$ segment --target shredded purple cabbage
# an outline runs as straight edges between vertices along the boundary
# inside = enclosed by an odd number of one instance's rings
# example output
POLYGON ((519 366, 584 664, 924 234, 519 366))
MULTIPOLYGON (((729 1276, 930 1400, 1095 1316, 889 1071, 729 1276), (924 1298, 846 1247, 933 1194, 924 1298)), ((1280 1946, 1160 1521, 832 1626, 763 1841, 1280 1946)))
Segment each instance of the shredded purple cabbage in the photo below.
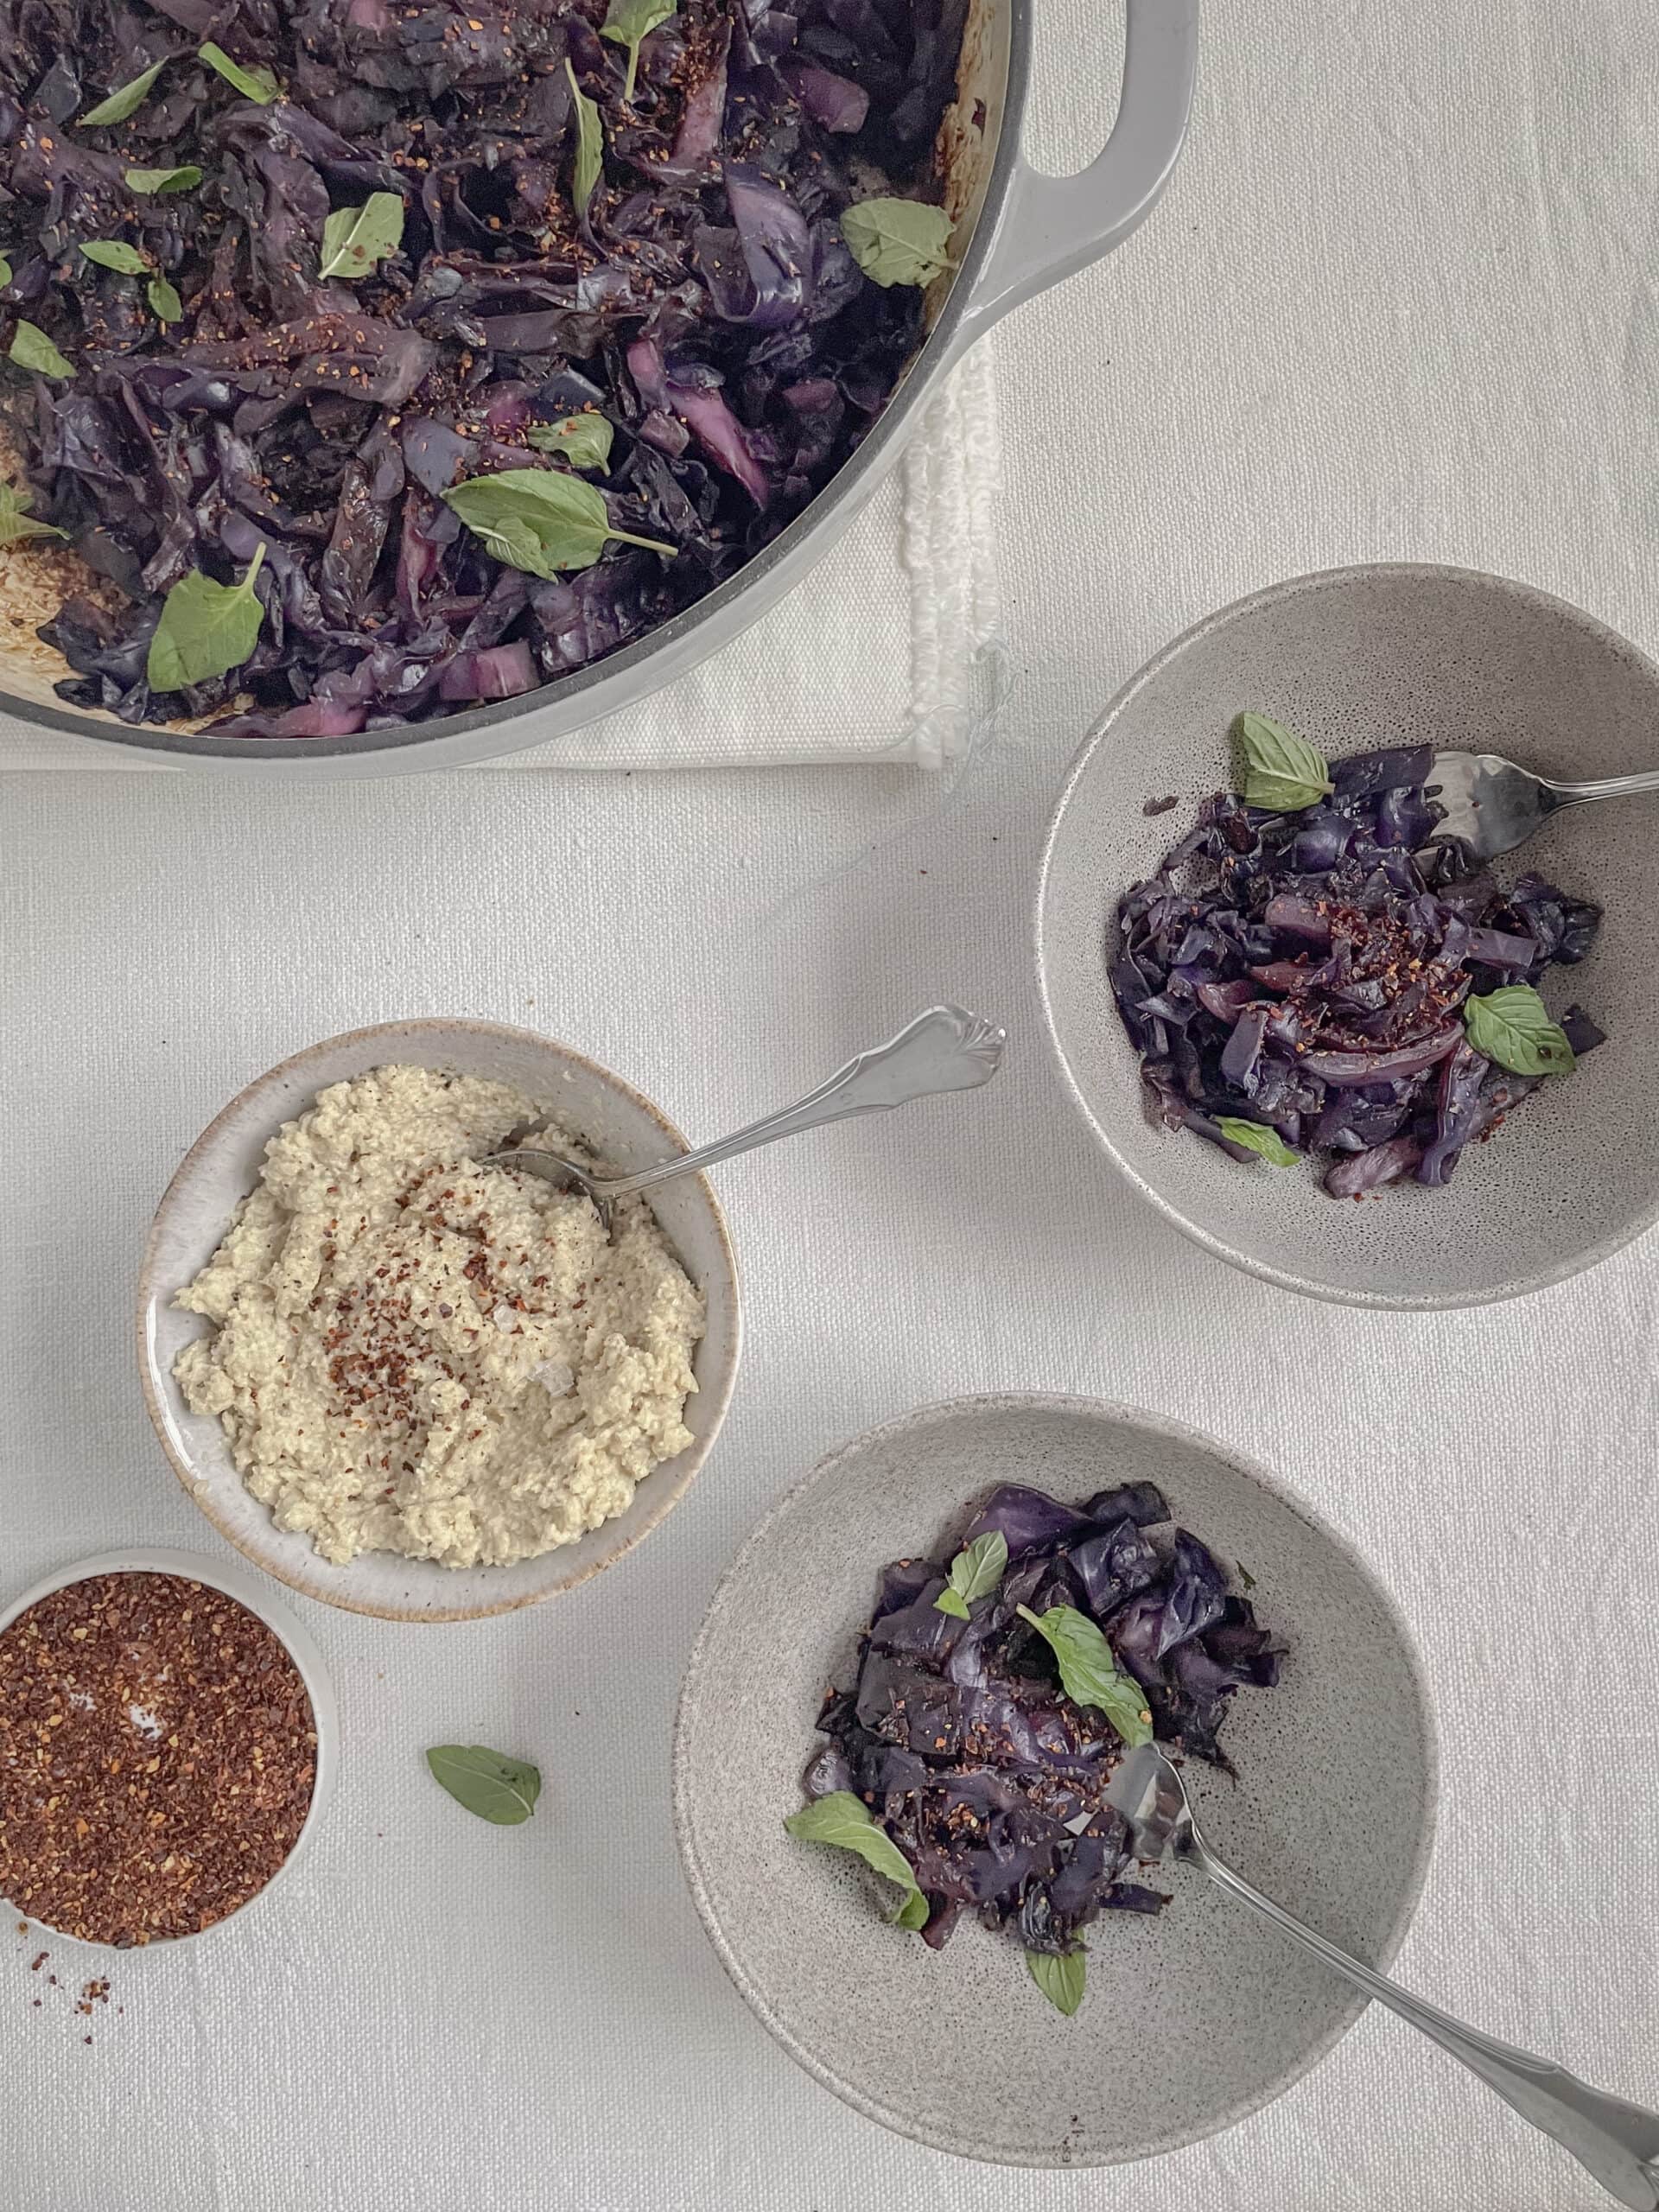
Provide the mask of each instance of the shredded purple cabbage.
POLYGON ((57 525, 110 591, 71 598, 41 632, 76 671, 59 694, 134 723, 224 715, 245 693, 253 710, 214 726, 246 735, 343 735, 517 695, 614 652, 696 601, 772 539, 839 469, 880 411, 921 335, 920 292, 867 280, 841 237, 840 213, 875 188, 937 197, 931 149, 953 84, 966 0, 682 0, 641 45, 634 97, 624 105, 625 48, 599 35, 606 0, 0 0, 0 166, 11 279, 0 291, 0 353, 22 316, 45 331, 74 367, 72 379, 19 381, 10 425, 41 520, 57 525), (462 476, 565 464, 525 442, 537 425, 600 410, 617 433, 600 487, 616 527, 675 547, 674 559, 613 542, 595 564, 548 582, 500 566, 438 496, 462 476), (181 691, 151 694, 144 662, 165 593, 193 569, 232 582, 264 540, 262 636, 245 665, 181 691), (401 248, 353 281, 318 276, 325 219, 378 192, 404 202, 401 248), (580 217, 571 203, 575 124, 568 65, 604 116, 604 175, 580 217), (196 55, 207 38, 284 88, 268 105, 244 98, 196 55), (129 119, 102 128, 74 121, 155 62, 162 73, 129 119), (205 174, 193 190, 138 194, 124 172, 193 164, 205 174), (131 245, 147 263, 142 276, 95 267, 76 248, 99 239, 131 245), (176 288, 183 319, 164 325, 146 302, 150 276, 176 288))
POLYGON ((1137 1482, 1069 1507, 1040 1491, 1010 1484, 996 1489, 938 1563, 902 1559, 884 1568, 851 1688, 830 1693, 818 1722, 826 1740, 804 1777, 807 1797, 855 1792, 908 1860, 930 1909, 924 1937, 936 1949, 947 1942, 964 1909, 1016 1936, 1027 1950, 1061 1954, 1103 1909, 1155 1911, 1167 1900, 1123 1877, 1134 1864, 1128 1824, 1104 1797, 1124 1744, 1101 1711, 1073 1702, 1060 1688, 1051 1649, 1015 1612, 1068 1605, 1092 1618, 1145 1692, 1160 1742, 1233 1771, 1217 1739, 1236 1689, 1276 1684, 1281 1653, 1207 1549, 1184 1529, 1147 1535, 1172 1516, 1156 1486, 1137 1482), (954 1552, 995 1530, 1006 1539, 1009 1561, 998 1588, 971 1604, 966 1621, 936 1608, 954 1552))
MULTIPOLYGON (((1244 1162, 1255 1156, 1219 1126, 1229 1118, 1265 1126, 1293 1150, 1331 1154, 1324 1186, 1335 1197, 1357 1198, 1402 1179, 1443 1186, 1469 1141, 1487 1136, 1541 1078, 1508 1073, 1468 1044, 1460 1012, 1465 997, 1540 979, 1549 964, 1580 963, 1593 945, 1601 911, 1529 873, 1505 891, 1458 840, 1433 836, 1443 813, 1429 792, 1431 747, 1371 752, 1331 763, 1334 794, 1296 813, 1268 813, 1223 792, 1201 803, 1197 824, 1120 903, 1110 981, 1122 1021, 1140 1054, 1147 1093, 1166 1127, 1190 1128, 1244 1162)), ((1560 1022, 1576 1053, 1605 1040, 1577 1007, 1560 1022)))

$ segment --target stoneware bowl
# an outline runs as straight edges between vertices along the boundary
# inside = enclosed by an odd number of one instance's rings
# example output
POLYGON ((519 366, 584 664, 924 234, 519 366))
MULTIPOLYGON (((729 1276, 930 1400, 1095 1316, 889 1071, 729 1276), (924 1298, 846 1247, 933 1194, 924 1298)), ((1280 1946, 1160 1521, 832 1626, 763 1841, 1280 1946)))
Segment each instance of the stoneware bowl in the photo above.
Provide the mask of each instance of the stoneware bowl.
POLYGON ((1001 1480, 1034 1484, 1070 1500, 1133 1477, 1159 1483, 1179 1522, 1255 1578, 1251 1600, 1288 1648, 1281 1687, 1269 1696, 1240 1694, 1226 1736, 1240 1783, 1194 1763, 1188 1776, 1208 1833, 1239 1869, 1365 1961, 1385 1965, 1405 1932, 1426 1872, 1433 1821, 1435 1750, 1425 1686, 1409 1633, 1391 1601, 1347 1545, 1267 1474, 1174 1422, 1081 1398, 997 1396, 930 1408, 878 1428, 835 1452, 762 1522, 720 1582, 695 1647, 680 1700, 672 1770, 677 1828, 692 1895, 727 1971, 765 2025, 809 2072, 863 2113, 916 2140, 968 2157, 1033 2166, 1106 2164, 1166 2151, 1226 2126, 1281 2093, 1332 2046, 1362 2008, 1349 1989, 1188 1868, 1157 1870, 1173 1900, 1157 1919, 1109 1913, 1089 1931, 1089 1992, 1077 2016, 1065 2019, 1036 1991, 1015 1942, 964 1920, 942 1954, 885 1923, 855 1861, 787 1838, 826 1685, 847 1683, 882 1564, 906 1554, 939 1555, 974 1503, 1001 1480))
POLYGON ((208 1325, 172 1302, 216 1249, 240 1199, 255 1185, 268 1140, 327 1085, 388 1063, 442 1067, 512 1083, 589 1141, 601 1159, 620 1170, 640 1167, 688 1147, 679 1132, 652 1103, 618 1077, 563 1043, 486 1021, 430 1018, 390 1023, 332 1038, 286 1060, 242 1090, 198 1138, 160 1202, 144 1254, 137 1307, 142 1376, 147 1405, 164 1450, 185 1487, 220 1534, 257 1565, 304 1594, 353 1611, 404 1621, 454 1621, 504 1612, 575 1587, 619 1559, 669 1514, 709 1455, 729 1402, 741 1340, 738 1277, 723 1215, 706 1177, 682 1177, 652 1193, 651 1204, 664 1232, 706 1298, 707 1330, 693 1361, 697 1389, 683 1415, 694 1443, 639 1484, 628 1510, 574 1542, 518 1564, 461 1570, 385 1553, 365 1553, 343 1567, 321 1560, 303 1534, 281 1531, 242 1484, 218 1421, 189 1413, 171 1373, 180 1349, 208 1325))
POLYGON ((1281 583, 1211 617, 1152 660, 1116 699, 1072 765, 1048 838, 1039 893, 1038 947, 1041 992, 1064 1075, 1086 1120, 1129 1182, 1179 1229, 1227 1261, 1295 1290, 1360 1305, 1427 1309, 1507 1298, 1554 1282, 1611 1253, 1659 1217, 1659 1123, 1648 1103, 1659 1080, 1659 914, 1652 861, 1659 820, 1655 801, 1626 800, 1569 811, 1497 867, 1502 882, 1533 868, 1606 909, 1596 951, 1577 969, 1552 969, 1543 988, 1554 1010, 1580 1000, 1610 1039, 1567 1079, 1543 1085, 1486 1144, 1471 1146, 1448 1187, 1391 1186, 1373 1204, 1337 1203, 1322 1192, 1315 1166, 1275 1172, 1242 1166, 1189 1133, 1163 1131, 1146 1114, 1135 1055, 1116 1014, 1106 969, 1119 896, 1152 872, 1192 819, 1195 802, 1229 781, 1229 724, 1249 707, 1282 719, 1331 755, 1413 741, 1501 753, 1544 774, 1579 779, 1659 766, 1659 671, 1626 642, 1573 607, 1524 586, 1470 572, 1423 565, 1338 570, 1281 583), (1173 794, 1179 808, 1148 818, 1145 803, 1173 794))
MULTIPOLYGON (((150 1955, 210 1939, 256 1909, 294 1870, 324 1815, 334 1786, 339 1756, 339 1718, 332 1687, 315 1641, 290 1612, 270 1596, 266 1586, 239 1567, 178 1549, 142 1548, 98 1555, 45 1577, 0 1610, 0 1633, 45 1597, 68 1586, 104 1575, 134 1573, 168 1574, 201 1583, 233 1599, 265 1624, 285 1647, 301 1676, 311 1705, 317 1740, 315 1783, 309 1810, 292 1850, 269 1882, 241 1907, 193 1935, 161 1939, 143 1949, 150 1955)), ((54 1940, 86 1952, 105 1954, 113 1947, 90 1942, 53 1929, 54 1940)))

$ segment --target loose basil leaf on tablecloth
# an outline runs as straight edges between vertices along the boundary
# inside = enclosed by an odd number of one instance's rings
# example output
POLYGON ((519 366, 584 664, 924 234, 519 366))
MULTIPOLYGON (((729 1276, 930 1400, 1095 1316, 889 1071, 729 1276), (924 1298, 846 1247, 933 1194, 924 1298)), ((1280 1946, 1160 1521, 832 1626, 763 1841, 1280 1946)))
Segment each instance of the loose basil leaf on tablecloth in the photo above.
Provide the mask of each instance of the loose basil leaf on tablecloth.
POLYGON ((1006 1536, 998 1529, 984 1534, 955 1556, 950 1570, 948 1587, 934 1600, 935 1608, 959 1618, 969 1618, 970 1601, 990 1593, 998 1586, 1007 1566, 1008 1554, 1006 1536))
POLYGON ((1317 749, 1281 724, 1267 716, 1249 711, 1239 714, 1233 726, 1236 786, 1246 804, 1277 813, 1292 813, 1311 805, 1334 789, 1327 761, 1317 749))
POLYGON ((579 216, 584 216, 603 168, 603 134, 599 106, 582 92, 569 57, 564 65, 574 97, 577 128, 573 188, 573 203, 579 216))
POLYGON ((639 49, 644 38, 676 13, 675 0, 612 0, 605 20, 601 27, 601 35, 627 48, 628 58, 622 97, 625 103, 632 100, 635 85, 639 49))
POLYGON ((111 94, 95 107, 75 118, 77 126, 100 126, 115 124, 130 118, 142 104, 166 63, 165 56, 111 94))
POLYGON ((1552 1020, 1539 993, 1529 984, 1503 986, 1489 994, 1467 999, 1463 1011, 1465 1033, 1471 1047, 1510 1072, 1529 1076, 1563 1075, 1572 1071, 1576 1063, 1573 1047, 1562 1029, 1552 1020))
POLYGON ((1246 1592, 1254 1590, 1257 1586, 1257 1580, 1243 1565, 1242 1561, 1235 1560, 1235 1568, 1242 1585, 1246 1592))
POLYGON ((899 1907, 890 1916, 895 1923, 913 1930, 921 1928, 928 1916, 928 1907, 908 1861, 854 1792, 837 1790, 817 1799, 784 1821, 785 1829, 794 1840, 817 1842, 853 1851, 877 1872, 899 1885, 906 1893, 899 1907))
POLYGON ((441 1786, 464 1808, 483 1820, 497 1825, 520 1825, 531 1816, 542 1786, 539 1770, 533 1765, 483 1746, 442 1745, 429 1749, 425 1755, 429 1770, 441 1786))
POLYGON ((198 50, 199 56, 237 91, 260 105, 270 105, 281 96, 281 86, 272 72, 262 67, 248 68, 238 63, 215 42, 207 41, 198 50))
POLYGON ((195 164, 185 164, 168 168, 127 168, 124 173, 125 182, 133 192, 141 195, 156 196, 182 193, 193 189, 202 181, 203 171, 195 164))
POLYGON ((165 324, 182 319, 183 307, 179 293, 170 281, 160 276, 151 280, 147 288, 147 296, 149 306, 159 320, 165 324))
POLYGON ((245 662, 256 647, 263 620, 263 607, 253 587, 267 550, 261 541, 241 582, 232 587, 221 584, 198 570, 193 570, 168 589, 149 650, 145 675, 152 691, 174 691, 226 673, 245 662))
POLYGON ((1269 1164, 1275 1166, 1293 1166, 1300 1163, 1302 1155, 1286 1145, 1275 1130, 1240 1117, 1218 1116, 1216 1125, 1229 1140, 1256 1154, 1269 1164))
POLYGON ((130 275, 142 274, 149 265, 141 253, 130 245, 122 241, 105 240, 92 240, 80 243, 79 250, 86 257, 99 265, 115 271, 130 275))
POLYGON ((607 465, 614 435, 613 426, 603 414, 589 410, 562 419, 558 423, 532 425, 525 433, 526 442, 532 448, 561 455, 576 469, 602 469, 607 465))
POLYGON ((507 470, 465 480, 442 495, 499 562, 552 581, 561 570, 587 568, 598 559, 607 539, 633 544, 673 557, 677 548, 613 528, 602 493, 582 479, 560 470, 507 470))
POLYGON ((45 332, 29 321, 19 319, 8 356, 18 366, 51 378, 65 378, 73 376, 75 371, 45 332))
POLYGON ((1059 1956, 1027 1950, 1025 1957, 1033 1979, 1049 2001, 1063 2014, 1070 2018, 1078 2011, 1085 1993, 1086 1953, 1082 1948, 1059 1956))
POLYGON ((861 201, 844 211, 840 222, 845 241, 864 274, 886 289, 899 284, 925 286, 952 264, 947 251, 953 226, 951 219, 941 207, 905 199, 880 197, 861 201))
POLYGON ((30 538, 46 537, 67 538, 68 532, 34 518, 26 511, 32 505, 34 494, 29 488, 0 481, 0 546, 6 546, 30 538))
POLYGON ((397 251, 403 240, 406 208, 400 194, 385 191, 373 193, 361 207, 334 211, 324 221, 319 280, 343 276, 349 281, 365 275, 375 264, 397 251))
POLYGON ((1120 1670, 1109 1643, 1099 1627, 1084 1614, 1068 1605, 1055 1605, 1040 1617, 1021 1604, 1015 1611, 1044 1637, 1055 1653, 1063 1688, 1074 1703, 1097 1707, 1131 1748, 1152 1741, 1153 1726, 1144 1692, 1134 1678, 1120 1670))

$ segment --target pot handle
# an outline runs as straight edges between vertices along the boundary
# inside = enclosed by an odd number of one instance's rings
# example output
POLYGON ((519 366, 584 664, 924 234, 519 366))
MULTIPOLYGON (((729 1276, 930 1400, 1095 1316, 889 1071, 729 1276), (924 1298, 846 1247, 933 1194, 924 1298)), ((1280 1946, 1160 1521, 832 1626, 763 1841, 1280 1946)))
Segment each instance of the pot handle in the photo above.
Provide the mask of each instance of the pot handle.
POLYGON ((960 351, 1012 308, 1101 257, 1122 242, 1149 213, 1169 180, 1187 130, 1196 71, 1199 0, 1127 0, 1125 60, 1118 116, 1105 148, 1091 163, 1071 177, 1045 176, 1017 156, 1001 219, 960 331, 960 351))

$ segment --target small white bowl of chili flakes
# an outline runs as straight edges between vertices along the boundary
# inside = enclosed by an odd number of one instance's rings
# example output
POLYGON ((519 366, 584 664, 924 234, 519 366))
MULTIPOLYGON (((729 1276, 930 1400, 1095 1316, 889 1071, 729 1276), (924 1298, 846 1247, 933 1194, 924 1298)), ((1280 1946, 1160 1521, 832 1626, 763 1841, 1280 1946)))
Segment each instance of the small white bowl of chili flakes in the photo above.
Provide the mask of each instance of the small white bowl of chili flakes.
POLYGON ((338 1713, 319 1651, 309 1634, 241 1570, 183 1551, 144 1549, 93 1557, 40 1581, 0 1612, 0 1898, 60 1939, 123 1950, 203 1935, 239 1916, 291 1869, 322 1813, 337 1765, 338 1713))

